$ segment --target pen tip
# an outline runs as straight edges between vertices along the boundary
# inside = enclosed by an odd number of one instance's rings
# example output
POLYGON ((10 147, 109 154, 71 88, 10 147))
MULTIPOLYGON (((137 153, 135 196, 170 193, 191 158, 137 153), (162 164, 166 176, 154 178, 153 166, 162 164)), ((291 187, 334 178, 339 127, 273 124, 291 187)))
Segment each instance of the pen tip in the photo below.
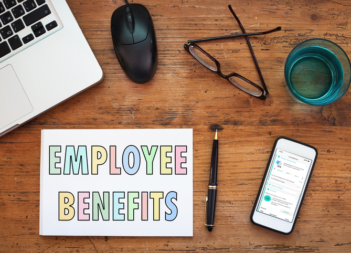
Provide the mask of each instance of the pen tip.
POLYGON ((208 226, 208 230, 210 233, 213 229, 213 226, 208 226))
POLYGON ((215 137, 214 139, 217 140, 218 139, 218 135, 217 130, 216 128, 215 137))

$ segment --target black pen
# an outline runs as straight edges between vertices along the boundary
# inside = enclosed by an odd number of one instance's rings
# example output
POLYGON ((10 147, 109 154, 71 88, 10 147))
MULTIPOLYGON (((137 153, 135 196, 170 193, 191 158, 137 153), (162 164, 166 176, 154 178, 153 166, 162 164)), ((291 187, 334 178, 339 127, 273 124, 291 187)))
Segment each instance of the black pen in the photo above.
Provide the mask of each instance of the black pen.
POLYGON ((210 232, 213 230, 215 215, 216 202, 217 188, 217 184, 218 152, 218 144, 217 131, 216 129, 215 137, 213 142, 212 155, 211 162, 210 177, 208 191, 208 197, 206 197, 206 222, 205 224, 210 232))

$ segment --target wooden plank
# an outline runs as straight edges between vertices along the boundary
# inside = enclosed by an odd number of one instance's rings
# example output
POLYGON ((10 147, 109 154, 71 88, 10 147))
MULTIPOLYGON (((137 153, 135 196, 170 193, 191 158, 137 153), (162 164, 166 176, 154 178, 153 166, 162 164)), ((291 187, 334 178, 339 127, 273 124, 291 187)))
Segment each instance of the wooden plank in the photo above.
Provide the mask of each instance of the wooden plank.
MULTIPOLYGON (((185 251, 259 252, 265 250, 275 252, 351 252, 351 146, 351 96, 348 92, 343 98, 331 105, 316 107, 298 104, 287 94, 284 82, 284 66, 286 57, 295 45, 309 38, 325 38, 337 43, 350 55, 351 32, 348 25, 351 11, 350 0, 325 1, 312 0, 278 1, 142 0, 132 2, 144 4, 152 15, 156 29, 159 57, 158 69, 155 77, 150 83, 143 85, 134 84, 123 73, 114 53, 110 33, 110 17, 116 8, 123 5, 124 1, 80 1, 68 0, 69 5, 104 71, 105 77, 103 82, 49 111, 0 139, 0 243, 2 252, 16 252, 89 251, 96 252, 185 251), (44 129, 99 128, 174 128, 189 127, 194 129, 194 238, 72 237, 39 237, 39 202, 40 130, 44 129), (291 235, 286 236, 252 225, 249 217, 274 141, 278 136, 286 136, 316 146, 319 151, 319 156, 295 230, 291 235), (190 39, 241 33, 227 6, 231 4, 248 32, 262 31, 281 26, 283 31, 263 36, 258 36, 250 39, 270 93, 266 101, 262 101, 248 96, 199 64, 182 47, 190 39), (204 204, 207 188, 213 134, 208 127, 216 122, 224 128, 220 135, 219 186, 215 230, 210 234, 204 226, 204 204)), ((229 39, 198 44, 221 61, 223 73, 236 72, 260 84, 255 68, 244 39, 229 39)))

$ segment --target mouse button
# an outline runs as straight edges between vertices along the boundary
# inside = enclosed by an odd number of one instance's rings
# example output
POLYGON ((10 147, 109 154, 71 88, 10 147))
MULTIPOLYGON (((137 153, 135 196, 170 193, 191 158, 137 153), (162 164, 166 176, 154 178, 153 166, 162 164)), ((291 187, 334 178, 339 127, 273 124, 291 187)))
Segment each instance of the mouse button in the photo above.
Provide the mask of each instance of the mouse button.
POLYGON ((118 29, 115 30, 115 34, 116 36, 118 41, 123 45, 129 45, 133 44, 133 36, 130 32, 127 26, 123 26, 126 28, 118 29))
POLYGON ((124 9, 117 9, 114 13, 112 17, 111 25, 112 27, 112 32, 115 37, 121 44, 128 45, 133 44, 133 37, 129 29, 126 24, 126 14, 124 9))
MULTIPOLYGON (((122 67, 123 68, 125 67, 124 64, 122 57, 119 51, 118 47, 114 46, 115 53, 117 58, 120 63, 120 64, 122 67)), ((124 48, 123 44, 122 46, 119 47, 123 50, 123 46, 124 48)))
POLYGON ((149 31, 149 22, 150 16, 147 9, 144 6, 140 5, 132 5, 133 7, 133 15, 135 24, 133 36, 134 38, 134 43, 138 43, 146 39, 147 36, 149 31))
POLYGON ((126 14, 125 8, 121 7, 114 11, 114 12, 111 19, 111 25, 116 28, 118 26, 122 23, 124 22, 125 12, 126 14))

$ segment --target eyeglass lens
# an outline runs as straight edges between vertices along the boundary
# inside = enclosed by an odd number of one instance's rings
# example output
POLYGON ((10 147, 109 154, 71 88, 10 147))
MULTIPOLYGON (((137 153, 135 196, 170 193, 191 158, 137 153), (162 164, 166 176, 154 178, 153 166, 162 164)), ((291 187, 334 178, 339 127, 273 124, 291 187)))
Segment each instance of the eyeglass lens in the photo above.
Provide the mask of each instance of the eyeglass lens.
POLYGON ((209 69, 213 71, 217 71, 217 67, 215 62, 200 50, 192 45, 190 45, 189 50, 189 51, 195 58, 196 59, 202 64, 209 69))
POLYGON ((258 97, 262 95, 262 91, 255 87, 251 84, 245 81, 238 77, 232 76, 228 78, 230 82, 231 83, 238 88, 243 91, 251 95, 258 97))

